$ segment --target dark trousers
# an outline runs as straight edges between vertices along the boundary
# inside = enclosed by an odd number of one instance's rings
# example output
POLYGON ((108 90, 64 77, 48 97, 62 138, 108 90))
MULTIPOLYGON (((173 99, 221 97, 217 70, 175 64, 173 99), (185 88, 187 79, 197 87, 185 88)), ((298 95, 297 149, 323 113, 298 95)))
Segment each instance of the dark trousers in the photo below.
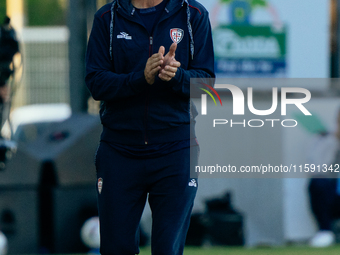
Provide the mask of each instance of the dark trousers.
POLYGON ((332 226, 332 221, 336 218, 340 218, 340 196, 336 193, 337 183, 338 179, 318 178, 314 178, 310 180, 309 188, 310 202, 312 211, 316 219, 318 224, 319 230, 331 230, 332 226))
POLYGON ((139 253, 138 241, 139 237, 139 225, 141 217, 147 198, 152 212, 152 231, 151 246, 153 255, 182 255, 194 200, 198 186, 189 185, 190 180, 190 158, 196 158, 190 156, 190 148, 182 149, 160 157, 144 159, 140 158, 131 158, 123 155, 106 143, 101 141, 96 157, 97 177, 102 179, 102 189, 98 197, 101 240, 101 254, 130 255, 139 253))

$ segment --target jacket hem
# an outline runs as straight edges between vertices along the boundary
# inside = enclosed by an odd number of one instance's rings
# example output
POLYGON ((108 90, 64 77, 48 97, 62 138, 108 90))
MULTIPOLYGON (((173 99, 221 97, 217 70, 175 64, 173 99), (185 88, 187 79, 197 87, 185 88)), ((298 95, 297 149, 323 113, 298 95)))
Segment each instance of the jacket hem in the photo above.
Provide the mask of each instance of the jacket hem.
POLYGON ((147 139, 145 139, 145 132, 136 130, 119 130, 108 128, 110 127, 103 126, 103 131, 101 135, 101 141, 117 143, 129 145, 135 145, 156 144, 165 143, 184 140, 194 138, 196 137, 195 132, 195 123, 193 122, 192 124, 188 124, 173 128, 168 129, 156 130, 148 130, 146 135, 147 139))

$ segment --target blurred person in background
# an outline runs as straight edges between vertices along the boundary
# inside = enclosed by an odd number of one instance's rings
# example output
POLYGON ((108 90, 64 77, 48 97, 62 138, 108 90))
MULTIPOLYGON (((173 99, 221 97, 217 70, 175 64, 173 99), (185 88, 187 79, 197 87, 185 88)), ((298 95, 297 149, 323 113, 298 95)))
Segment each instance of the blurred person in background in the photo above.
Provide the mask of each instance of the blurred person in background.
POLYGON ((335 244, 336 238, 332 230, 333 222, 335 219, 340 218, 340 187, 339 174, 340 170, 339 166, 340 162, 340 111, 339 109, 337 119, 337 127, 335 132, 323 132, 316 135, 312 148, 309 154, 308 162, 321 167, 321 173, 316 173, 310 181, 309 188, 310 203, 312 212, 317 222, 318 231, 309 243, 313 247, 326 247, 335 244), (329 170, 327 172, 325 167, 329 170))
POLYGON ((96 156, 97 180, 99 207, 101 246, 100 250, 103 255, 109 254, 130 255, 139 253, 138 241, 139 235, 138 228, 147 197, 151 208, 153 221, 151 243, 152 254, 182 255, 193 204, 197 189, 197 178, 190 177, 190 159, 198 160, 198 145, 194 131, 195 118, 198 113, 190 98, 190 78, 214 78, 214 56, 210 23, 206 9, 195 0, 138 0, 124 1, 118 0, 104 6, 95 15, 94 22, 88 45, 86 61, 86 84, 94 99, 102 101, 100 115, 103 126, 101 140, 96 156))
POLYGON ((4 120, 5 120, 3 114, 4 107, 4 103, 8 101, 9 97, 9 88, 8 81, 10 77, 14 73, 13 60, 14 55, 19 51, 19 44, 17 39, 15 30, 11 27, 10 22, 10 18, 6 17, 0 29, 0 118, 0 122, 1 128, 4 120))

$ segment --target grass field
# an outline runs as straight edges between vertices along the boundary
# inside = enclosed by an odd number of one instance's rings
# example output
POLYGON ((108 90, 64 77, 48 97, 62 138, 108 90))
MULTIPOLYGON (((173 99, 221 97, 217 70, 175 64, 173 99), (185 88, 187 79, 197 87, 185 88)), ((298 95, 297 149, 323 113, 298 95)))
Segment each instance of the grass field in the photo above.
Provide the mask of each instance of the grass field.
MULTIPOLYGON (((327 248, 313 248, 302 246, 293 246, 291 247, 287 247, 265 248, 235 248, 223 247, 205 248, 197 247, 199 248, 193 247, 189 247, 185 248, 184 255, 340 255, 340 246, 335 246, 327 248)), ((150 248, 142 248, 140 254, 141 255, 150 255, 151 253, 150 248)))

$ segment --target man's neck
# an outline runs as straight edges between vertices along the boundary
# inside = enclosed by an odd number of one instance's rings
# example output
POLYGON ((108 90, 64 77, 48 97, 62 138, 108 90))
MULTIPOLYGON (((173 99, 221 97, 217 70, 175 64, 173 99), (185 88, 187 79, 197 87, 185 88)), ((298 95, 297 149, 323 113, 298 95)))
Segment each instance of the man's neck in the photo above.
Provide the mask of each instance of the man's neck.
POLYGON ((164 0, 131 0, 132 5, 135 7, 139 9, 150 8, 155 6, 161 3, 164 0))

